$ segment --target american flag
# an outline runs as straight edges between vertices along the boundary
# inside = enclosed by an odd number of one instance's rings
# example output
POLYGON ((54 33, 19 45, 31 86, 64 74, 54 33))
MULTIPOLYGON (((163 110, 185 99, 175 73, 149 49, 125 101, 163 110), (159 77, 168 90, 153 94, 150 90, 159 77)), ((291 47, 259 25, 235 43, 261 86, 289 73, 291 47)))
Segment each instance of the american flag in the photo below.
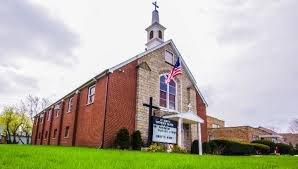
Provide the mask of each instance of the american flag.
POLYGON ((170 81, 174 79, 175 76, 182 74, 181 64, 179 58, 180 57, 178 57, 176 62, 173 68, 169 74, 167 74, 166 78, 165 83, 168 83, 166 84, 170 83, 170 81))

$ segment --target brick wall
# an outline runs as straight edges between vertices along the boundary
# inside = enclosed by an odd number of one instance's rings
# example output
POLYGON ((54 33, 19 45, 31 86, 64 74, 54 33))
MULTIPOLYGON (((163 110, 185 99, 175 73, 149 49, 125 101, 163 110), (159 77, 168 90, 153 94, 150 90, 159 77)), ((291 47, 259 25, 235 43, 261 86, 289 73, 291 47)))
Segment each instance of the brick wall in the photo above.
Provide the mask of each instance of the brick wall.
POLYGON ((88 105, 87 100, 88 88, 94 84, 90 85, 89 85, 80 91, 80 98, 78 114, 77 121, 76 136, 75 145, 81 146, 96 147, 100 147, 102 142, 102 136, 104 119, 105 105, 105 94, 106 90, 107 76, 105 76, 93 83, 96 84, 95 95, 94 103, 88 105))
POLYGON ((107 103, 107 108, 105 128, 104 143, 103 147, 109 147, 114 145, 117 132, 122 128, 127 128, 131 134, 135 129, 136 102, 136 71, 137 61, 134 61, 117 70, 116 70, 111 74, 109 74, 108 98, 107 103))
POLYGON ((259 135, 267 135, 268 133, 262 130, 248 126, 240 126, 236 127, 232 127, 216 128, 208 128, 208 133, 209 139, 213 140, 216 139, 221 139, 235 141, 240 142, 249 143, 254 140, 254 135, 257 140, 259 135))
POLYGON ((216 128, 212 126, 215 125, 217 125, 219 129, 219 127, 224 127, 225 126, 225 122, 222 120, 215 118, 216 117, 207 116, 207 128, 216 128))

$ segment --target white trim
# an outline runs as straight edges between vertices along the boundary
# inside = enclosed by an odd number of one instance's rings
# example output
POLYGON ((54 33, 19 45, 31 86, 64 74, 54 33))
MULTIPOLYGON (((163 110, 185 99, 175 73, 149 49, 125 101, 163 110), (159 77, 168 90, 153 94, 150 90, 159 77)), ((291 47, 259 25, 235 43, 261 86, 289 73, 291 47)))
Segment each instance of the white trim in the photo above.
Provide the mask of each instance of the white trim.
POLYGON ((71 112, 72 111, 73 103, 73 96, 69 98, 68 103, 68 108, 67 113, 71 112), (71 103, 71 104, 70 105, 70 103, 71 103))
POLYGON ((87 105, 94 103, 96 91, 96 84, 92 85, 88 87, 87 102, 87 105), (90 92, 93 87, 94 89, 94 94, 91 96, 95 96, 94 97, 92 101, 89 100, 90 98, 89 99, 90 95, 91 97, 90 92))
POLYGON ((151 52, 164 46, 168 44, 170 44, 173 48, 174 49, 177 56, 178 57, 180 57, 181 61, 184 64, 181 66, 184 66, 187 73, 190 79, 193 84, 199 95, 202 99, 205 105, 208 106, 208 105, 202 94, 199 89, 195 80, 195 79, 190 71, 190 70, 187 66, 183 58, 178 50, 175 45, 173 41, 171 39, 146 51, 137 55, 136 56, 125 61, 109 69, 108 68, 109 72, 112 72, 122 67, 127 64, 140 58, 151 52))

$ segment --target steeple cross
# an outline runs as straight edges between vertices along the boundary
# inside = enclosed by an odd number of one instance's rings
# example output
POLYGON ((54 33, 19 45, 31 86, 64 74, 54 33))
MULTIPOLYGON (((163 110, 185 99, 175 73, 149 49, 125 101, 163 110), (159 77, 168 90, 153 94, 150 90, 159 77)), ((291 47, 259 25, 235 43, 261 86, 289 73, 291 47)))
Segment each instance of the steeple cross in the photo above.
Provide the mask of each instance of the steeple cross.
POLYGON ((155 7, 155 10, 160 7, 158 6, 156 1, 152 3, 155 7))

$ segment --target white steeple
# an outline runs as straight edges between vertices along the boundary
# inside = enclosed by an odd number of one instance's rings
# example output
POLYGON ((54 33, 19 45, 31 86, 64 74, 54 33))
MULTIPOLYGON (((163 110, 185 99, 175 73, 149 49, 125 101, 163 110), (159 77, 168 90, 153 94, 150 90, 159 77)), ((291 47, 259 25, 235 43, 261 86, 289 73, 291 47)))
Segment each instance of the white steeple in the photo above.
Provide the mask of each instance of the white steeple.
POLYGON ((146 42, 147 49, 150 49, 164 42, 164 31, 166 28, 159 23, 159 12, 157 10, 158 7, 156 2, 153 2, 155 3, 151 3, 155 6, 155 8, 152 12, 152 21, 151 25, 147 28, 145 29, 147 32, 147 44, 146 42))

